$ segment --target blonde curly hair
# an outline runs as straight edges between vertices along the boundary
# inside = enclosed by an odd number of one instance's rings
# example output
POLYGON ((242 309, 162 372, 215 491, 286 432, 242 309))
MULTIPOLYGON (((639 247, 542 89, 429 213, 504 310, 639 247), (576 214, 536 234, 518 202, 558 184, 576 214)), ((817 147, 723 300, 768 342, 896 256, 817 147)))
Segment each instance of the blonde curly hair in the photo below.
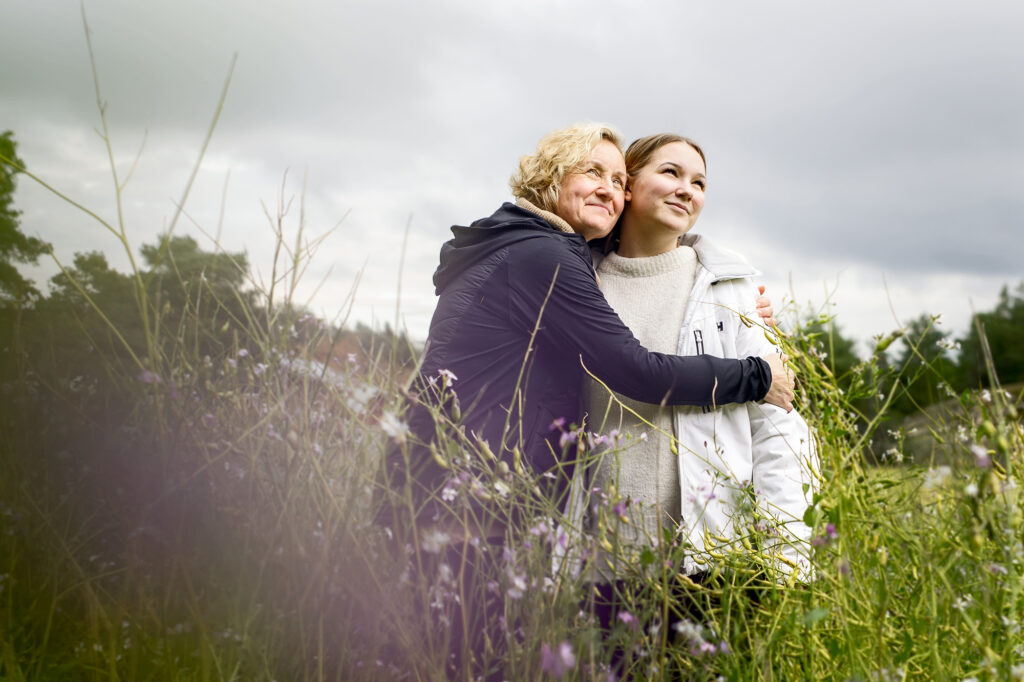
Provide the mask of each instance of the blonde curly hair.
POLYGON ((543 210, 554 212, 557 205, 560 187, 566 175, 579 169, 587 157, 602 140, 610 141, 622 152, 622 137, 616 129, 606 124, 598 123, 583 123, 570 126, 545 135, 539 142, 534 153, 519 158, 519 170, 510 177, 510 186, 515 197, 524 199, 543 210))

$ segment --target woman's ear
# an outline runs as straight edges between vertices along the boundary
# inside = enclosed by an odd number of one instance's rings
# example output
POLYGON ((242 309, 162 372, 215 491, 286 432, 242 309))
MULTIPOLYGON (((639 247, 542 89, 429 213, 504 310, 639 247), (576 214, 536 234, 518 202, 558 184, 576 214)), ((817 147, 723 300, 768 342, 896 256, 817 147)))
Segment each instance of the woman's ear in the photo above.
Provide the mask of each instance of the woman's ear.
POLYGON ((631 201, 631 190, 628 185, 624 191, 624 200, 628 202, 631 201))

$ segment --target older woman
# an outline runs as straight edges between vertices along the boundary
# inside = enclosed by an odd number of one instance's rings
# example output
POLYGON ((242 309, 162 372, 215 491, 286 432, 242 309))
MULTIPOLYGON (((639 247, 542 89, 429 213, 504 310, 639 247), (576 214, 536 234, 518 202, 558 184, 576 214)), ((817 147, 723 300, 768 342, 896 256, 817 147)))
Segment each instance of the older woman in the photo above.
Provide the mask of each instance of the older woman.
MULTIPOLYGON (((523 157, 511 182, 516 204, 505 203, 493 214, 469 225, 452 227, 454 238, 444 244, 434 280, 439 301, 432 320, 421 369, 422 387, 428 387, 442 373, 455 378, 454 389, 461 409, 460 420, 472 440, 482 441, 500 458, 509 459, 516 448, 535 472, 561 471, 555 478, 562 484, 571 476, 571 465, 558 461, 547 440, 554 420, 578 421, 584 366, 617 392, 643 402, 686 406, 766 401, 791 410, 792 380, 779 355, 772 352, 740 359, 721 359, 707 354, 683 357, 647 351, 611 309, 598 287, 587 241, 608 235, 623 209, 627 178, 619 134, 608 126, 592 124, 569 127, 544 136, 534 154, 523 157)), ((422 500, 431 499, 444 483, 445 472, 424 447, 413 447, 402 457, 389 457, 388 470, 392 483, 411 483, 422 500)), ((410 426, 422 445, 434 439, 434 418, 422 405, 411 413, 410 426)), ((439 511, 428 506, 427 517, 439 511)))
MULTIPOLYGON (((630 545, 638 549, 659 541, 667 525, 693 548, 684 568, 690 574, 709 568, 704 550, 744 532, 737 517, 750 499, 760 519, 776 521, 772 555, 780 570, 809 569, 806 559, 810 530, 801 520, 816 485, 816 455, 810 430, 797 412, 756 404, 671 408, 623 395, 612 401, 607 391, 591 381, 585 393, 591 428, 618 428, 625 434, 649 436, 600 460, 591 485, 630 497, 633 520, 619 529, 620 552, 597 561, 597 574, 608 582, 630 573, 630 545)), ((615 249, 597 261, 601 290, 639 340, 653 350, 738 357, 773 351, 764 329, 752 322, 755 291, 751 278, 760 274, 739 255, 690 232, 703 209, 707 182, 704 153, 696 143, 679 135, 665 134, 642 138, 631 145, 625 155, 629 180, 625 210, 616 235, 609 240, 615 249)))

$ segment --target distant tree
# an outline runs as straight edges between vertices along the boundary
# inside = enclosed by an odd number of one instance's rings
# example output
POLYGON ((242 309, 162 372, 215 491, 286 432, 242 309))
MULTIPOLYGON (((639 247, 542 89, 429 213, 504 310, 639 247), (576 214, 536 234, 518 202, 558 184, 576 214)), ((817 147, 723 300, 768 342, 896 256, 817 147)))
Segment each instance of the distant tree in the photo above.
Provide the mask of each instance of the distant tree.
POLYGON ((126 352, 125 343, 138 354, 144 347, 144 337, 131 277, 112 269, 101 252, 75 253, 72 265, 50 279, 50 296, 39 303, 25 325, 35 334, 34 353, 49 360, 54 367, 83 368, 96 363, 98 357, 110 358, 123 357, 126 352))
POLYGON ((23 277, 13 263, 36 264, 39 256, 49 251, 50 245, 42 240, 24 235, 20 230, 19 221, 20 211, 13 208, 13 196, 16 186, 16 174, 25 166, 17 154, 17 144, 10 130, 0 134, 0 303, 4 306, 20 306, 40 295, 31 282, 23 277))
POLYGON ((801 333, 812 340, 812 345, 823 359, 824 366, 828 367, 836 381, 836 385, 846 390, 852 385, 856 372, 861 360, 855 349, 855 341, 842 335, 840 328, 835 324, 834 320, 815 319, 809 322, 802 328, 801 333))
POLYGON ((1024 285, 1022 281, 1012 296, 1007 286, 1002 286, 996 306, 990 311, 975 314, 966 337, 962 339, 959 359, 960 371, 960 385, 964 388, 977 388, 988 385, 989 381, 979 328, 983 331, 992 355, 993 364, 997 377, 1001 383, 1008 384, 1024 381, 1024 285))
POLYGON ((254 308, 254 294, 243 289, 248 272, 248 261, 245 253, 210 252, 202 249, 196 240, 189 236, 160 235, 158 243, 141 247, 143 259, 149 267, 145 274, 147 291, 161 325, 172 332, 179 342, 188 343, 194 352, 204 355, 217 355, 233 343, 232 333, 260 321, 246 317, 254 308))
POLYGON ((140 248, 147 268, 140 273, 148 304, 145 310, 140 308, 139 284, 133 276, 113 270, 101 252, 77 253, 72 264, 50 280, 50 296, 40 302, 26 324, 36 339, 35 352, 44 355, 52 367, 80 372, 96 364, 99 358, 133 366, 149 354, 143 314, 148 316, 150 333, 156 338, 154 350, 166 359, 176 359, 184 352, 192 358, 225 353, 249 322, 245 307, 251 305, 252 295, 241 290, 248 266, 244 254, 213 253, 202 250, 191 237, 162 237, 158 243, 140 248))
POLYGON ((947 350, 950 345, 947 341, 949 334, 937 328, 937 318, 926 313, 910 322, 902 339, 903 348, 894 364, 901 390, 892 405, 894 411, 905 415, 915 413, 921 408, 949 397, 948 389, 955 382, 958 372, 955 362, 948 357, 947 350))
POLYGON ((248 272, 247 256, 243 253, 210 252, 202 250, 196 240, 189 236, 162 235, 157 244, 142 246, 140 250, 144 259, 149 266, 149 274, 160 282, 159 287, 169 290, 179 288, 186 292, 194 292, 203 287, 219 289, 226 293, 240 289, 248 272))

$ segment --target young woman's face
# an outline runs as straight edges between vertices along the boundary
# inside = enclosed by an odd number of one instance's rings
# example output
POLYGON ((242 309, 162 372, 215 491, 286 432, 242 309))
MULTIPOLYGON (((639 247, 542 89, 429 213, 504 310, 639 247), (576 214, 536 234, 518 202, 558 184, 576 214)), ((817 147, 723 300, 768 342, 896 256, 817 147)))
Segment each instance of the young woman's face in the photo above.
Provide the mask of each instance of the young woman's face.
POLYGON ((622 154, 614 144, 606 140, 601 140, 584 161, 579 171, 567 174, 561 184, 555 213, 566 221, 578 233, 588 240, 606 236, 614 226, 623 210, 626 179, 625 163, 622 154))
POLYGON ((696 222, 704 205, 704 194, 706 185, 705 164, 696 150, 685 142, 671 142, 655 151, 646 165, 631 179, 625 197, 628 204, 626 210, 631 223, 646 230, 671 232, 677 237, 687 233, 696 222))

